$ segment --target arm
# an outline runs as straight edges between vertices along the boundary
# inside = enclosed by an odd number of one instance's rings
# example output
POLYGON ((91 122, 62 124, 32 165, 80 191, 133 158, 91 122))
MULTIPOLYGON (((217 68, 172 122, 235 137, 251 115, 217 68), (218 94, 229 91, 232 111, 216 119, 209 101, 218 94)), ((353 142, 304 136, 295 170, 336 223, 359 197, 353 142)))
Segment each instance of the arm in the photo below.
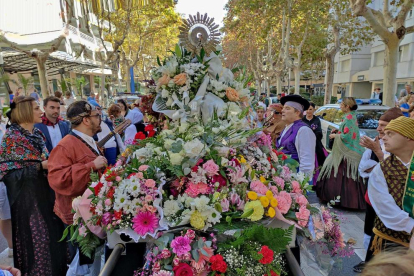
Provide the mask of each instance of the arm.
POLYGON ((358 170, 360 174, 360 176, 364 178, 368 178, 370 175, 370 171, 367 170, 369 170, 376 166, 378 163, 375 161, 370 159, 372 152, 370 149, 366 149, 364 152, 359 165, 358 170))
POLYGON ((380 164, 378 164, 371 173, 368 186, 368 194, 372 205, 381 221, 383 222, 386 227, 396 231, 404 231, 410 234, 414 227, 414 219, 410 218, 409 214, 401 209, 397 204, 389 192, 387 184, 385 180, 384 175, 381 169, 380 164))
POLYGON ((75 163, 67 149, 59 145, 52 151, 48 164, 49 173, 48 176, 49 183, 53 190, 63 195, 70 196, 78 195, 85 191, 90 181, 90 174, 92 169, 96 172, 96 168, 93 161, 85 164, 81 163, 75 163))
POLYGON ((298 152, 300 165, 299 167, 299 171, 311 176, 315 167, 315 157, 316 137, 312 130, 308 127, 301 127, 299 130, 297 135, 295 139, 295 145, 298 152))
POLYGON ((317 140, 322 140, 323 136, 322 130, 321 123, 319 118, 318 117, 316 121, 315 119, 315 122, 317 126, 317 127, 314 131, 315 135, 317 140))
POLYGON ((401 104, 400 108, 402 112, 409 112, 409 108, 410 108, 409 104, 405 103, 404 103, 402 104, 401 104))

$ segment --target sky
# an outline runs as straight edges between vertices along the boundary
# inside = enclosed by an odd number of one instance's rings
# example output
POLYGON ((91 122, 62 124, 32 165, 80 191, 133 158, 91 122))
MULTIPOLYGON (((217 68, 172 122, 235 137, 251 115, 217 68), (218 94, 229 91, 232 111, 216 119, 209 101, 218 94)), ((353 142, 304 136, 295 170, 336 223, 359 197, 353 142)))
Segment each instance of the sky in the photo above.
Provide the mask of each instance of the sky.
POLYGON ((178 4, 176 6, 176 10, 178 13, 185 14, 185 18, 187 18, 191 15, 196 15, 199 11, 203 16, 206 12, 209 17, 215 19, 215 23, 220 25, 221 28, 223 25, 222 21, 225 15, 224 7, 228 0, 178 0, 178 4))

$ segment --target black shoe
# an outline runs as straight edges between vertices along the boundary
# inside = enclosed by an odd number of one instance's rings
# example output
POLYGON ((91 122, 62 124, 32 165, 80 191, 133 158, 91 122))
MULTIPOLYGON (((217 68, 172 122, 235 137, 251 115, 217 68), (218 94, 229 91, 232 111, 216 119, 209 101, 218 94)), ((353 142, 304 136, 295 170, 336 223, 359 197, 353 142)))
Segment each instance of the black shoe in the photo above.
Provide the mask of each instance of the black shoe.
POLYGON ((353 267, 353 271, 357 273, 362 273, 363 270, 365 266, 365 261, 363 261, 361 262, 355 266, 353 267))

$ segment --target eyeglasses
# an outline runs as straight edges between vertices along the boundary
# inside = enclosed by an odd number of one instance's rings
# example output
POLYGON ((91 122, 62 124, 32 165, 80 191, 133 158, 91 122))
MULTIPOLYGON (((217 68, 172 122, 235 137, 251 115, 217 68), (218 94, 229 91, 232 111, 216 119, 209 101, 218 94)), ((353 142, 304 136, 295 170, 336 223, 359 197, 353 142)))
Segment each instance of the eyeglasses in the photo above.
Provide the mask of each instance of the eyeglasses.
POLYGON ((86 117, 99 117, 100 121, 102 118, 100 114, 95 114, 97 115, 90 115, 86 117))

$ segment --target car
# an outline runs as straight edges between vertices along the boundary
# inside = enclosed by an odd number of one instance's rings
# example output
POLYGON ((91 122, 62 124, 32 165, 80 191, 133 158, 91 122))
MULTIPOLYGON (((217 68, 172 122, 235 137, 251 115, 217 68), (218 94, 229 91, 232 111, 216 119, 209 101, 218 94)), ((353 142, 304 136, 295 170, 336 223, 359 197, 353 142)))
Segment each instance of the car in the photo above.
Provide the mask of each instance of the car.
POLYGON ((117 103, 119 99, 121 99, 125 100, 128 105, 130 105, 134 103, 135 103, 136 100, 141 98, 140 96, 128 95, 125 95, 121 96, 117 96, 113 98, 114 103, 117 103))
MULTIPOLYGON (((386 106, 367 104, 358 105, 358 109, 356 111, 358 124, 360 129, 360 134, 361 136, 365 135, 372 138, 376 137, 378 134, 376 130, 378 126, 378 120, 390 107, 386 106)), ((323 135, 322 142, 326 149, 331 150, 329 147, 329 136, 334 129, 338 130, 341 123, 344 114, 340 109, 340 104, 329 104, 321 107, 316 110, 315 115, 320 118, 323 135)))

